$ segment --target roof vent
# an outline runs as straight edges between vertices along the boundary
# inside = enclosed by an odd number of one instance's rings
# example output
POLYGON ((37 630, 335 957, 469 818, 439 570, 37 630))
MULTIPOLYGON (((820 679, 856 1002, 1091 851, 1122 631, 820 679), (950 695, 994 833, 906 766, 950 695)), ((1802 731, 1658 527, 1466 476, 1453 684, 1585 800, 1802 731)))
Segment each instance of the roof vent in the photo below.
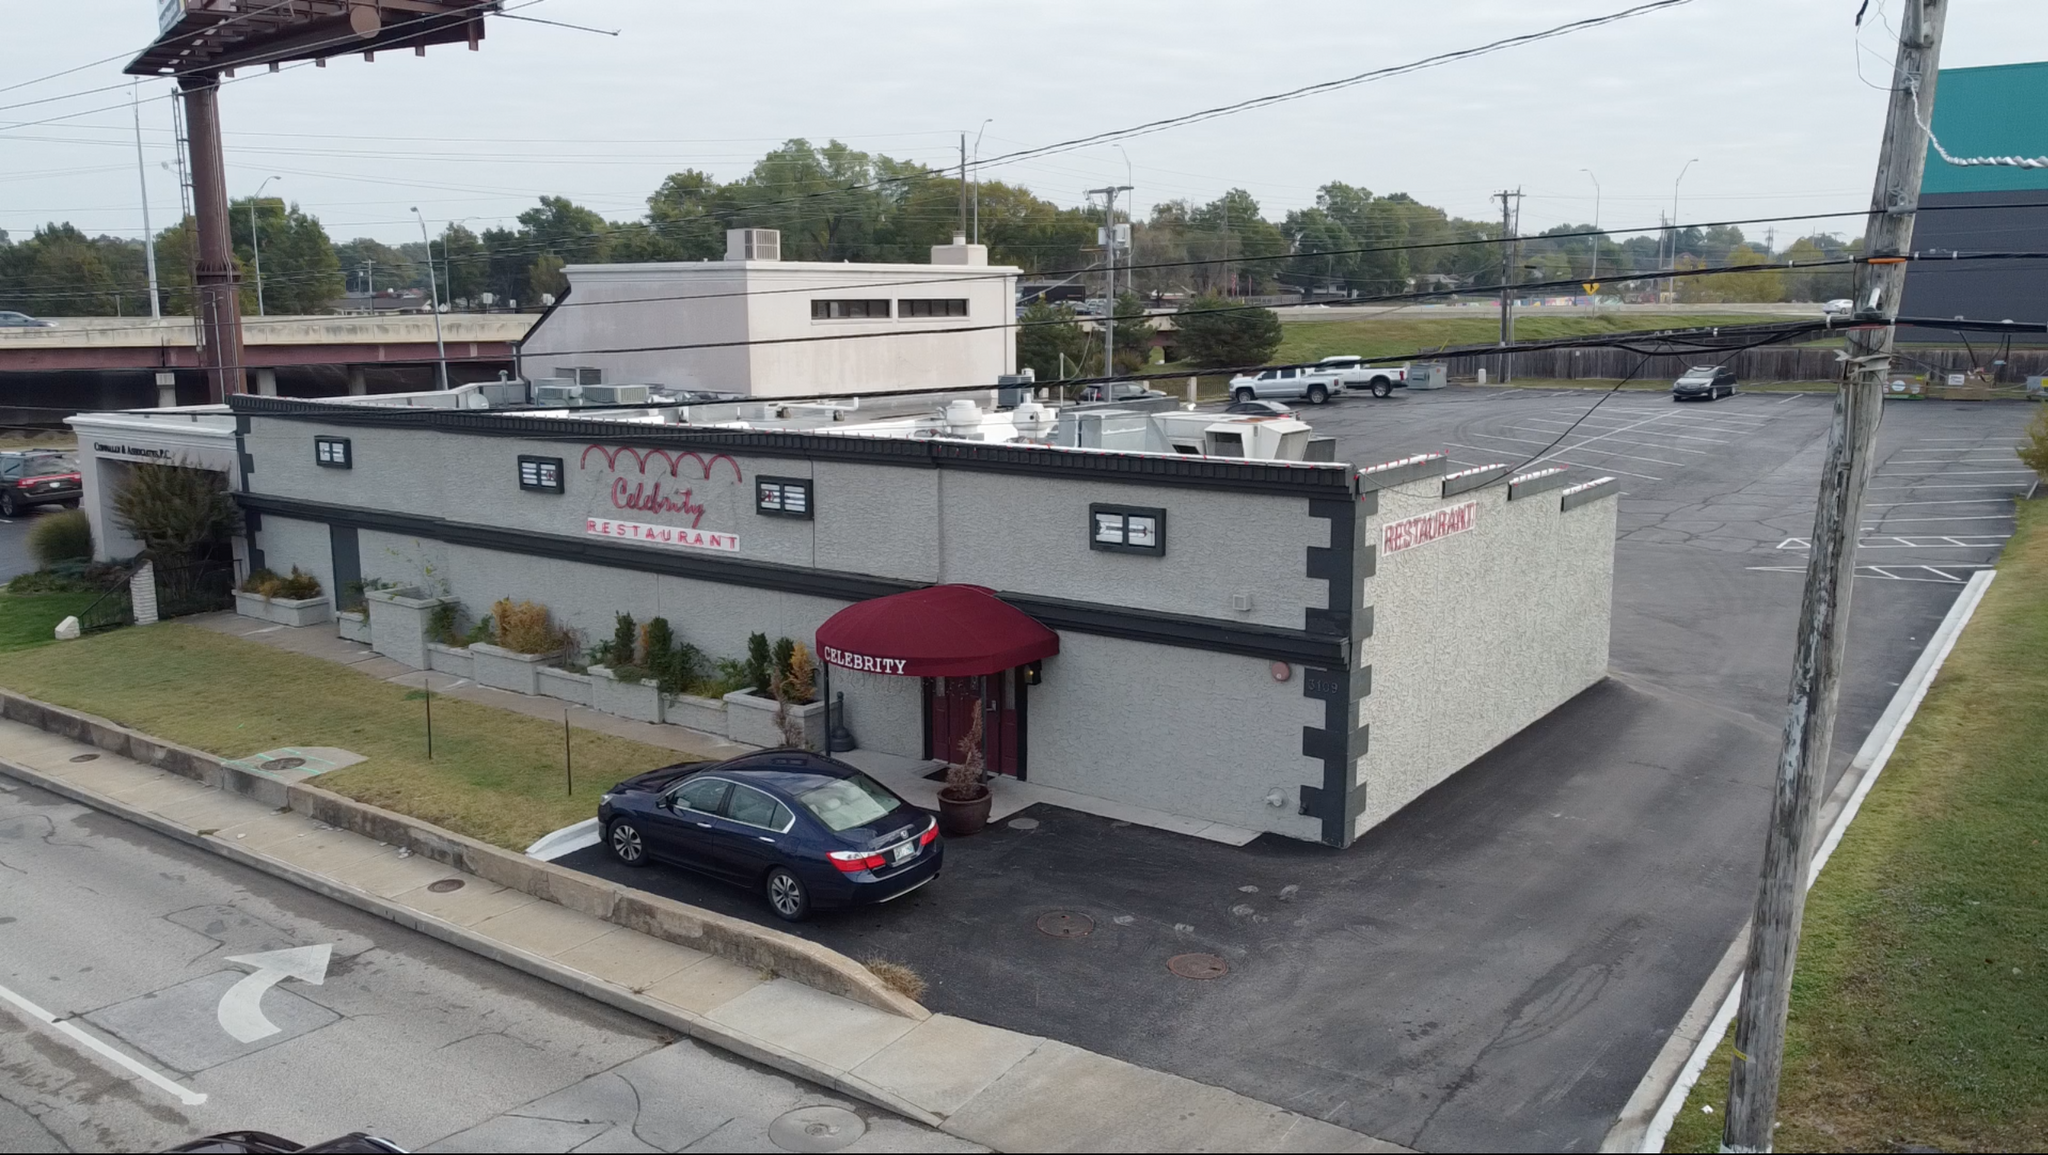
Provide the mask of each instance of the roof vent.
POLYGON ((779 261, 780 237, 778 230, 746 228, 727 230, 727 261, 779 261))

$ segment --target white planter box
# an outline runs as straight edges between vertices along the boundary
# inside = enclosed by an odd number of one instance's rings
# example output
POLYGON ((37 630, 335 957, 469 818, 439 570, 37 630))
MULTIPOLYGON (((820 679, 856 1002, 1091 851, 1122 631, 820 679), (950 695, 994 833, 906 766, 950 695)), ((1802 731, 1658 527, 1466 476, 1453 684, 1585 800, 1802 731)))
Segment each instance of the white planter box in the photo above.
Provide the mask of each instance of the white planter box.
POLYGON ((651 678, 638 683, 619 681, 607 667, 593 666, 588 670, 592 695, 591 706, 599 711, 641 721, 657 723, 664 721, 663 698, 657 682, 651 678))
MULTIPOLYGON (((736 691, 723 697, 727 707, 727 734, 732 741, 763 747, 780 747, 788 744, 775 720, 777 704, 772 698, 758 697, 744 691, 736 691)), ((826 704, 821 701, 808 704, 789 706, 790 714, 801 727, 806 749, 822 750, 824 745, 826 704)))
POLYGON ((420 591, 410 587, 366 591, 365 598, 371 629, 371 646, 376 652, 415 669, 429 669, 429 623, 434 610, 452 599, 420 596, 420 591))
POLYGON ((341 638, 368 645, 371 641, 370 626, 366 612, 354 611, 340 611, 335 616, 338 634, 341 638))
POLYGON ((429 642, 427 646, 430 670, 454 674, 466 678, 474 678, 474 658, 470 649, 451 647, 441 643, 429 642))
POLYGON ((259 594, 239 592, 235 594, 237 610, 242 615, 293 627, 303 627, 322 624, 331 619, 330 600, 324 596, 306 599, 266 598, 259 594))
POLYGON ((680 694, 664 700, 665 722, 723 737, 727 735, 728 709, 723 700, 680 694))
POLYGON ((561 656, 559 651, 539 654, 528 654, 481 642, 469 647, 474 659, 474 678, 481 685, 532 695, 540 694, 538 672, 542 667, 556 660, 561 656))
POLYGON ((543 695, 587 707, 593 706, 592 678, 586 674, 580 674, 550 666, 543 666, 537 672, 539 692, 543 695))

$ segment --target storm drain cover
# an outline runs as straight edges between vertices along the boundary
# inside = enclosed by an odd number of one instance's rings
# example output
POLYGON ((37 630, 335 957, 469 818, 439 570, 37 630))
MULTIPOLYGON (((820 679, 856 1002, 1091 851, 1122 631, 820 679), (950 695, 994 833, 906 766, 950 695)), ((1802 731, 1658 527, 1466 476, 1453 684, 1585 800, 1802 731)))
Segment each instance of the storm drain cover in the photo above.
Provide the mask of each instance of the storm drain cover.
POLYGON ((429 884, 427 888, 430 892, 443 893, 452 892, 463 887, 466 883, 461 879, 450 878, 435 881, 429 884))
POLYGON ((83 763, 92 761, 97 759, 101 756, 92 752, 71 757, 69 761, 73 763, 83 763))
POLYGON ((300 757, 280 757, 265 761, 260 764, 260 768, 266 771, 274 772, 299 768, 307 764, 307 759, 300 757))
POLYGON ((837 1106, 820 1105, 795 1109, 778 1117, 769 1124, 768 1136, 777 1147, 790 1152, 833 1152, 849 1146, 865 1134, 866 1122, 854 1112, 837 1106))
POLYGON ((1076 938, 1089 935, 1095 927, 1092 919, 1080 913, 1067 911, 1054 911, 1041 915, 1036 921, 1037 929, 1051 937, 1076 938))
POLYGON ((1198 980, 1207 980, 1221 977, 1228 972, 1228 966, 1219 956, 1203 953, 1191 953, 1174 956, 1168 960, 1167 967, 1171 972, 1181 977, 1198 980))

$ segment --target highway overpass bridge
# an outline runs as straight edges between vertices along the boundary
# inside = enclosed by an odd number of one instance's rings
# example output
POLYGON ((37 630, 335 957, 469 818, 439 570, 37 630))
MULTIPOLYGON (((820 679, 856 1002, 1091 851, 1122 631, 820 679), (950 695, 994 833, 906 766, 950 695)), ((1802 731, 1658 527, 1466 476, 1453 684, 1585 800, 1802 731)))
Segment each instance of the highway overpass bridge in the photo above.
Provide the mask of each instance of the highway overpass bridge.
MULTIPOLYGON (((206 379, 195 343, 196 327, 191 317, 142 318, 54 318, 55 328, 0 328, 0 426, 57 426, 65 415, 82 411, 202 403, 207 399, 206 379)), ((396 316, 298 316, 244 319, 244 356, 252 392, 311 397, 432 389, 438 356, 432 315, 396 316)), ((515 347, 539 314, 450 314, 441 317, 451 385, 490 379, 514 370, 515 347)))

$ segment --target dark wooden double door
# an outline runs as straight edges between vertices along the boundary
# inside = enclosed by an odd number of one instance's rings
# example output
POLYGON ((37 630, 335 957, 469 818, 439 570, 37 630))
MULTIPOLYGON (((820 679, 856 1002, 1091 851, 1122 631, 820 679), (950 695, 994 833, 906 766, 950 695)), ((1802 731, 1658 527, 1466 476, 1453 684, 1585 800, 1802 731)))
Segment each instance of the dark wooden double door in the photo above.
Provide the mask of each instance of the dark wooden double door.
POLYGON ((983 711, 985 764, 991 774, 1024 778, 1024 686, 1018 670, 1007 670, 988 675, 923 679, 928 723, 928 758, 955 763, 962 761, 962 744, 970 734, 976 711, 983 711))

